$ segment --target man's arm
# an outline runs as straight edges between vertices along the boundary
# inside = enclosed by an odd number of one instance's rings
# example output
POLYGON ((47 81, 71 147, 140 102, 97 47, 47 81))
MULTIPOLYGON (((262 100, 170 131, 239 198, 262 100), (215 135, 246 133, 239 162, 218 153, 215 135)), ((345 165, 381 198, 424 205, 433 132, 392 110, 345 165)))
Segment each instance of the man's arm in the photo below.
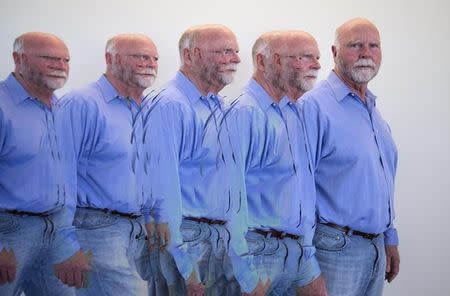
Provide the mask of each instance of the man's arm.
POLYGON ((180 228, 182 220, 182 201, 179 171, 179 166, 181 159, 190 157, 190 151, 196 149, 192 134, 189 129, 194 125, 187 121, 181 108, 177 103, 167 102, 161 97, 156 106, 152 106, 146 111, 144 123, 145 166, 146 174, 144 185, 150 198, 145 215, 148 226, 148 231, 156 233, 158 239, 149 243, 151 250, 156 245, 168 251, 173 257, 179 271, 185 280, 191 275, 194 266, 185 250, 181 247, 183 243, 180 228), (154 220, 154 228, 148 223, 150 214, 154 220))

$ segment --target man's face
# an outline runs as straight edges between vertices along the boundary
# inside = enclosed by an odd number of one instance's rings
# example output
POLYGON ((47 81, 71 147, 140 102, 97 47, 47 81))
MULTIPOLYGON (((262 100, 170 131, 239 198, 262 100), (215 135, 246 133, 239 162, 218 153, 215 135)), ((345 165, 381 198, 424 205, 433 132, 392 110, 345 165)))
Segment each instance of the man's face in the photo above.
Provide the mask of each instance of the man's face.
POLYGON ((289 87, 296 89, 303 93, 313 88, 317 78, 318 72, 321 66, 319 62, 320 54, 317 44, 313 38, 299 38, 294 41, 290 41, 287 45, 285 54, 281 56, 282 68, 283 68, 282 75, 283 81, 285 81, 289 87))
POLYGON ((62 87, 65 83, 68 77, 69 69, 69 62, 70 56, 67 48, 61 40, 48 39, 43 42, 32 44, 26 47, 25 52, 20 54, 21 64, 19 68, 19 72, 25 81, 29 82, 40 88, 53 91, 62 87))
POLYGON ((112 60, 111 70, 112 74, 124 83, 130 86, 144 89, 150 87, 156 78, 158 67, 158 53, 155 45, 149 40, 142 38, 143 39, 125 40, 119 41, 117 45, 117 51, 112 60))
POLYGON ((224 31, 218 31, 214 38, 209 38, 205 44, 199 46, 201 56, 202 57, 195 61, 199 73, 199 77, 210 84, 219 86, 222 88, 232 82, 238 65, 240 62, 239 54, 239 49, 236 38, 233 33, 224 31))
POLYGON ((380 66, 382 57, 379 34, 375 28, 369 25, 361 24, 342 32, 339 46, 335 50, 335 63, 340 72, 353 82, 358 83, 368 83, 372 78, 376 76, 380 66))

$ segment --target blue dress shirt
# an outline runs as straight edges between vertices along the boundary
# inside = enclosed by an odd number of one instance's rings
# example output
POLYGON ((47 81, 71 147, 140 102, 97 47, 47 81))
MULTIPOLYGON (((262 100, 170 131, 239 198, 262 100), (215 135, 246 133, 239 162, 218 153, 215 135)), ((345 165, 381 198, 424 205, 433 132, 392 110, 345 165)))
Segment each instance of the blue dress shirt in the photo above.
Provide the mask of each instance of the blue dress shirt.
MULTIPOLYGON (((77 157, 78 207, 83 207, 112 210, 124 213, 143 213, 148 223, 150 220, 150 211, 156 202, 146 195, 143 184, 145 173, 143 164, 144 156, 142 141, 143 135, 143 125, 142 108, 136 104, 134 100, 120 96, 103 74, 98 81, 90 84, 85 88, 71 92, 63 98, 71 120, 74 145, 77 157)), ((143 101, 143 106, 147 102, 143 101)))
POLYGON ((315 198, 314 181, 308 156, 304 131, 300 115, 295 106, 285 97, 276 104, 269 95, 253 78, 245 87, 234 108, 234 129, 240 136, 240 151, 245 163, 245 176, 249 213, 249 228, 271 229, 299 235, 311 234, 315 224, 315 198))
MULTIPOLYGON (((186 278, 192 271, 193 263, 186 263, 180 250, 176 247, 182 243, 179 227, 182 217, 200 217, 228 221, 227 228, 231 234, 230 248, 232 253, 241 254, 248 251, 245 240, 247 207, 245 199, 245 189, 242 172, 233 143, 232 135, 229 131, 227 116, 229 109, 220 97, 210 94, 203 96, 191 81, 179 71, 173 80, 169 81, 148 107, 145 113, 145 144, 150 171, 151 192, 163 197, 162 199, 170 200, 172 218, 170 224, 173 240, 170 250, 182 275, 186 278), (157 175, 152 178, 152 170, 157 175)), ((249 272, 243 267, 234 268, 236 279, 245 287, 249 272)))
POLYGON ((382 117, 375 105, 375 97, 370 91, 366 92, 366 104, 332 71, 326 80, 319 83, 316 88, 305 94, 299 102, 299 106, 304 116, 310 150, 315 172, 317 195, 317 218, 320 223, 332 223, 368 233, 385 233, 385 243, 396 245, 398 241, 396 230, 393 226, 394 212, 393 200, 394 190, 394 180, 397 163, 397 150, 388 125, 382 117))
MULTIPOLYGON (((67 132, 69 125, 55 96, 52 100, 52 107, 50 108, 36 98, 31 97, 19 82, 15 78, 14 74, 10 74, 5 81, 0 81, 0 210, 13 210, 37 213, 49 213, 63 209, 65 213, 64 224, 57 228, 56 243, 61 245, 66 250, 65 254, 73 253, 80 248, 72 224, 75 199, 73 188, 70 183, 70 172, 74 170, 73 161, 74 156, 67 132), (67 211, 67 207, 72 209, 67 211)), ((57 258, 60 260, 68 258, 57 258)))

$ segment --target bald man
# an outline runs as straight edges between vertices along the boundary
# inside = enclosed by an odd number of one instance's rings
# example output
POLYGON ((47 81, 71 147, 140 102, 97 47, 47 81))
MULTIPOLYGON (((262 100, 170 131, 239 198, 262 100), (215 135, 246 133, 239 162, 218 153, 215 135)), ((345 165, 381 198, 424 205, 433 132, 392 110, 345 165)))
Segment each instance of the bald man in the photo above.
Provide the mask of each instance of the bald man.
POLYGON ((380 35, 374 24, 367 20, 358 18, 346 22, 336 30, 336 39, 332 49, 335 65, 334 69, 325 81, 321 82, 315 89, 303 96, 301 102, 316 180, 317 196, 317 212, 318 224, 314 241, 317 251, 317 255, 330 295, 382 295, 383 284, 385 277, 390 283, 399 271, 398 237, 393 224, 394 216, 393 198, 394 192, 394 180, 397 163, 397 150, 388 125, 383 118, 376 107, 376 97, 368 88, 368 82, 376 76, 381 62, 381 52, 380 35))
POLYGON ((39 291, 39 295, 73 295, 75 291, 64 285, 55 277, 52 265, 56 264, 60 279, 69 285, 80 287, 83 283, 83 272, 89 268, 87 261, 80 249, 72 223, 75 197, 69 181, 70 171, 74 170, 72 149, 64 133, 69 126, 63 116, 54 91, 62 87, 67 79, 69 71, 69 52, 63 41, 52 34, 36 32, 30 32, 17 37, 14 43, 13 56, 16 70, 0 83, 0 168, 1 172, 0 177, 0 295, 17 295, 24 291, 31 294, 39 291))
MULTIPOLYGON (((171 229, 173 241, 169 251, 175 259, 176 267, 168 258, 167 254, 162 256, 162 264, 169 287, 176 287, 177 272, 187 281, 188 294, 196 295, 239 295, 241 291, 251 292, 256 285, 256 277, 244 266, 248 264, 237 255, 247 252, 244 236, 246 229, 245 217, 247 212, 242 175, 239 170, 239 162, 228 130, 227 115, 228 107, 218 93, 227 85, 232 82, 237 66, 240 61, 238 44, 235 36, 227 27, 220 25, 203 25, 190 28, 182 34, 179 43, 181 66, 175 77, 164 86, 162 91, 156 96, 148 117, 151 123, 147 124, 146 135, 156 134, 147 141, 150 159, 164 159, 160 164, 153 192, 168 197, 177 196, 178 200, 172 208, 172 216, 171 229), (167 184, 166 189, 160 184, 167 184), (154 145, 150 144, 153 137, 154 145)), ((179 288, 171 288, 175 295, 183 295, 179 288)))
POLYGON ((319 58, 320 54, 315 40, 310 34, 300 31, 277 31, 263 34, 255 42, 252 50, 254 70, 253 77, 244 88, 231 115, 233 119, 232 131, 239 135, 240 155, 245 163, 244 170, 249 208, 249 228, 246 236, 254 263, 262 283, 269 283, 267 295, 326 295, 323 279, 320 276, 320 269, 314 254, 312 243, 315 221, 315 201, 314 180, 307 151, 304 130, 295 102, 304 92, 312 88, 320 68, 319 58))
POLYGON ((147 284, 142 278, 148 279, 151 275, 146 240, 146 227, 151 224, 150 210, 162 215, 164 214, 152 205, 161 203, 146 192, 143 182, 147 177, 144 167, 142 145, 143 130, 142 107, 145 103, 143 92, 152 85, 156 77, 158 66, 158 55, 156 47, 152 40, 145 35, 135 34, 116 35, 107 42, 105 51, 106 71, 98 80, 82 89, 71 92, 63 98, 65 106, 69 109, 77 161, 77 209, 74 222, 81 247, 92 254, 92 269, 88 288, 79 290, 78 295, 143 295, 147 293, 147 284))

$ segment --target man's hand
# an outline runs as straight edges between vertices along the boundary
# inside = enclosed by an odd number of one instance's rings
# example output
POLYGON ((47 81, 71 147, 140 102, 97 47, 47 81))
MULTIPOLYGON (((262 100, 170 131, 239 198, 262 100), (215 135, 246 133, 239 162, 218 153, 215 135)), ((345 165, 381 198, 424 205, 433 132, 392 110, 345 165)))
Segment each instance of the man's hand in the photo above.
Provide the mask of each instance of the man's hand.
POLYGON ((394 245, 387 245, 385 246, 386 256, 386 273, 385 278, 389 283, 394 280, 394 279, 397 275, 399 273, 400 257, 398 249, 398 247, 394 245))
POLYGON ((159 240, 160 246, 160 250, 162 251, 166 249, 169 246, 170 242, 170 230, 168 224, 169 223, 162 223, 156 225, 156 229, 159 240))
POLYGON ((325 282, 323 275, 321 275, 309 284, 303 287, 298 287, 296 293, 296 295, 307 296, 328 296, 328 295, 325 282))
POLYGON ((205 285, 200 282, 197 278, 197 274, 196 273, 194 269, 187 280, 187 292, 188 296, 203 296, 205 291, 205 285))
POLYGON ((6 283, 11 283, 15 280, 17 263, 16 260, 15 254, 14 254, 13 250, 8 251, 4 248, 3 248, 0 253, 0 285, 2 285, 6 283))
POLYGON ((62 281, 65 284, 71 287, 81 288, 87 286, 87 280, 85 272, 90 271, 90 259, 91 255, 89 253, 85 256, 82 250, 78 250, 73 256, 66 260, 61 263, 54 265, 54 270, 56 277, 62 281))
POLYGON ((147 233, 148 243, 148 247, 149 251, 153 251, 153 250, 158 244, 158 239, 156 231, 156 226, 154 222, 150 222, 152 223, 146 223, 145 226, 147 233))

